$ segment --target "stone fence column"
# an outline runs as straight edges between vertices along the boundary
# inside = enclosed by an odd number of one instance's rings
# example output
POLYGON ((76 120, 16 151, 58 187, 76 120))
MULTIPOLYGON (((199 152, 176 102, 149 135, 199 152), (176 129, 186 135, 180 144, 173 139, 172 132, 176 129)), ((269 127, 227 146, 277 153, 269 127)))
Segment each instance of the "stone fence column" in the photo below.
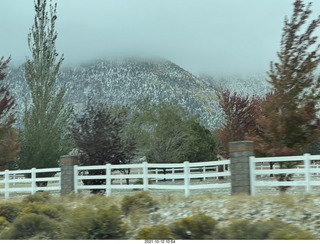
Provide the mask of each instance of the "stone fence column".
POLYGON ((67 155, 69 156, 62 156, 60 157, 61 175, 61 195, 66 195, 74 191, 74 165, 77 165, 78 163, 78 157, 76 156, 71 156, 67 155))
POLYGON ((229 142, 229 152, 231 164, 230 166, 231 170, 231 195, 239 194, 243 193, 244 194, 251 194, 250 189, 250 174, 249 157, 254 155, 253 141, 238 141, 234 142, 229 142))

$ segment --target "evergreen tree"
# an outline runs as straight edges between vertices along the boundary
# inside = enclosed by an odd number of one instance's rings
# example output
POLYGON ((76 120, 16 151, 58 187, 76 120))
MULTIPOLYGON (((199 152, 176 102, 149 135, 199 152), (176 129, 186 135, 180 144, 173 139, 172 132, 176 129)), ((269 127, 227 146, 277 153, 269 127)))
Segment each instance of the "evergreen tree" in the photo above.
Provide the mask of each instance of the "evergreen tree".
POLYGON ((192 120, 190 126, 190 139, 189 148, 188 152, 186 156, 187 160, 191 162, 199 162, 212 161, 217 160, 217 143, 216 139, 213 135, 213 133, 202 125, 196 120, 192 120))
POLYGON ((31 101, 29 106, 26 102, 26 108, 23 120, 24 126, 21 138, 21 151, 18 164, 20 169, 37 168, 44 168, 57 167, 59 164, 59 157, 69 151, 64 142, 68 119, 72 111, 71 107, 64 104, 64 96, 67 88, 65 84, 60 89, 57 85, 57 76, 63 60, 63 55, 56 61, 58 54, 55 47, 55 43, 57 38, 57 33, 55 30, 55 24, 57 17, 57 4, 53 5, 50 0, 49 13, 47 10, 47 0, 35 0, 35 13, 34 24, 28 36, 28 42, 29 48, 32 54, 32 59, 28 58, 25 64, 25 78, 31 94, 31 101))

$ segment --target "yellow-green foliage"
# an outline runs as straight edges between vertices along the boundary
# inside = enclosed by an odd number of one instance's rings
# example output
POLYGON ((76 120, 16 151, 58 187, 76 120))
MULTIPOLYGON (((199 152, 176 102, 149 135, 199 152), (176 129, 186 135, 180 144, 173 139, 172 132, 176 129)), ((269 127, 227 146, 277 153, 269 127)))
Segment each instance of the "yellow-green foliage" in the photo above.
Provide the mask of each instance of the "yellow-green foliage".
POLYGON ((49 218, 48 216, 35 214, 34 213, 30 213, 19 217, 17 217, 11 226, 11 227, 3 231, 0 236, 0 239, 23 239, 23 240, 32 238, 33 239, 56 239, 59 231, 59 226, 58 222, 54 220, 49 218))
POLYGON ((0 204, 0 216, 4 217, 4 218, 11 223, 13 222, 15 218, 19 215, 23 208, 23 206, 21 203, 17 203, 10 202, 6 203, 0 204))
POLYGON ((259 222, 260 223, 253 223, 246 219, 233 221, 227 226, 221 229, 217 228, 217 220, 202 213, 189 217, 183 218, 174 222, 168 226, 164 225, 157 225, 140 229, 135 239, 181 239, 185 240, 189 239, 196 240, 210 239, 231 240, 310 240, 317 239, 310 233, 302 230, 297 226, 285 223, 278 219, 259 222))
POLYGON ((201 212, 196 215, 189 217, 183 218, 174 222, 171 226, 172 233, 173 233, 177 240, 178 239, 194 239, 198 240, 203 239, 211 239, 214 237, 216 226, 218 222, 213 218, 204 214, 204 213, 201 212))
POLYGON ((6 219, 6 218, 1 216, 0 219, 0 231, 1 231, 10 225, 10 224, 6 219))
POLYGON ((31 213, 40 214, 48 216, 50 218, 57 219, 64 213, 64 209, 62 206, 54 205, 49 205, 39 202, 30 202, 23 210, 20 214, 19 216, 22 216, 31 213))
POLYGON ((104 195, 96 194, 94 194, 89 196, 84 199, 83 200, 85 204, 89 204, 89 205, 97 208, 102 207, 104 208, 113 205, 111 199, 107 197, 104 195))
POLYGON ((269 239, 280 240, 293 239, 297 240, 306 239, 316 239, 311 234, 302 230, 297 226, 291 225, 284 222, 278 219, 274 220, 263 221, 258 223, 253 223, 248 220, 238 220, 234 221, 227 227, 221 230, 220 239, 251 240, 264 240, 269 239))
POLYGON ((159 225, 155 225, 151 227, 147 227, 143 228, 138 231, 138 235, 134 238, 137 240, 156 240, 154 239, 161 240, 172 240, 174 239, 171 232, 170 228, 165 225, 161 224, 159 225))
POLYGON ((29 195, 25 197, 24 197, 22 201, 25 203, 34 202, 46 202, 50 200, 51 198, 50 194, 47 190, 47 192, 43 192, 29 195))
POLYGON ((143 191, 139 193, 132 196, 126 196, 122 199, 121 206, 122 211, 127 215, 131 212, 139 210, 140 211, 147 211, 151 208, 155 206, 157 203, 149 194, 147 191, 143 191))
POLYGON ((113 205, 108 209, 104 208, 94 209, 87 206, 83 206, 73 209, 68 216, 67 221, 63 222, 62 235, 62 239, 75 239, 79 240, 88 239, 125 239, 126 230, 126 226, 122 220, 122 212, 117 206, 113 205))
POLYGON ((310 233, 302 230, 297 226, 287 224, 289 225, 286 225, 281 228, 275 230, 270 233, 268 239, 275 240, 315 240, 316 238, 310 233))
MULTIPOLYGON (((251 224, 249 220, 245 219, 244 220, 240 220, 232 221, 228 226, 223 229, 221 235, 221 239, 233 239, 237 240, 250 239, 260 239, 258 238, 257 237, 257 233, 253 233, 257 231, 253 229, 255 226, 251 224), (254 236, 255 238, 252 237, 254 236)), ((269 229, 267 226, 266 229, 269 229)))

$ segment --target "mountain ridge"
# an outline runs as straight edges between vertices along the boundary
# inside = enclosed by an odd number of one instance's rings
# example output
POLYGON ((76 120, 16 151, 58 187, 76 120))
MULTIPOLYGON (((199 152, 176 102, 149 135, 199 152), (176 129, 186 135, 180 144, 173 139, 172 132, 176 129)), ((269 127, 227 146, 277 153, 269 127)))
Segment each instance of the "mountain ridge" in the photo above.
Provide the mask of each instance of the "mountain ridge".
MULTIPOLYGON (((147 96, 151 98, 151 102, 157 103, 162 100, 168 101, 175 100, 188 111, 193 115, 200 114, 201 123, 209 129, 212 130, 218 126, 223 118, 222 113, 215 99, 215 88, 210 83, 200 79, 171 61, 163 59, 148 59, 127 58, 115 60, 100 59, 72 67, 61 67, 57 81, 58 86, 66 82, 68 87, 65 98, 66 102, 74 105, 76 111, 82 110, 88 100, 110 104, 125 105, 133 105, 135 101, 147 96)), ((16 68, 9 68, 7 77, 4 81, 4 85, 9 85, 10 91, 16 96, 18 111, 18 120, 21 122, 25 99, 30 99, 29 90, 24 79, 24 70, 23 65, 16 68)))

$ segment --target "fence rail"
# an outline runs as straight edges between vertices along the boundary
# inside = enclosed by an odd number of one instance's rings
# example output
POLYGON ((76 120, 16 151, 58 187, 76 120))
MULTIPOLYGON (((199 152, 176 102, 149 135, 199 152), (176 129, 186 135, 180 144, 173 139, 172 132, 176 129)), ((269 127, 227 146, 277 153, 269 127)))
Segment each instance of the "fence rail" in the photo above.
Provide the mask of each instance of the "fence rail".
POLYGON ((199 189, 226 188, 231 188, 231 183, 204 184, 198 185, 191 184, 191 179, 200 179, 205 180, 208 178, 227 177, 231 176, 230 171, 226 170, 223 172, 218 172, 217 166, 227 166, 231 163, 228 159, 223 161, 217 161, 197 163, 191 163, 187 162, 175 164, 150 164, 146 162, 139 164, 117 165, 111 165, 111 164, 96 166, 82 166, 74 165, 74 189, 75 193, 82 189, 101 189, 106 191, 106 195, 110 196, 113 189, 138 189, 149 190, 153 189, 176 190, 184 190, 185 196, 190 196, 190 190, 199 189), (105 185, 81 185, 80 181, 91 180, 95 179, 105 180, 105 185), (135 174, 123 175, 115 174, 115 171, 120 169, 136 169, 135 174), (81 175, 81 172, 86 172, 92 170, 102 170, 106 173, 103 175, 81 175), (157 184, 160 180, 171 180, 171 182, 179 180, 182 184, 157 184), (131 184, 127 185, 122 184, 122 179, 131 179, 131 184), (132 180, 142 179, 142 184, 132 184, 132 180), (120 180, 119 184, 115 184, 113 180, 120 180), (155 182, 151 185, 149 181, 155 182), (167 171, 163 171, 164 168, 167 171))
POLYGON ((272 157, 258 158, 251 156, 250 159, 250 185, 251 195, 256 195, 256 187, 269 186, 277 186, 275 187, 284 186, 304 186, 307 193, 311 192, 312 186, 320 186, 320 181, 319 177, 314 177, 320 175, 320 170, 319 165, 315 164, 311 164, 312 161, 320 161, 320 155, 315 155, 305 154, 302 156, 278 157, 272 157), (294 174, 302 177, 298 178, 293 181, 270 181, 258 180, 257 176, 271 175, 270 174, 276 175, 281 174, 294 174), (264 161, 269 163, 273 162, 292 163, 296 163, 300 162, 300 164, 295 166, 295 168, 285 169, 276 168, 274 169, 259 169, 259 166, 256 165, 256 163, 263 163, 264 161))
POLYGON ((55 174, 61 172, 61 168, 57 168, 37 169, 33 168, 28 170, 12 170, 14 171, 6 170, 0 173, 0 178, 2 178, 0 181, 0 193, 4 193, 6 199, 10 197, 10 193, 18 193, 25 192, 33 194, 38 191, 61 191, 61 185, 60 176, 44 177, 37 177, 37 174, 42 173, 50 173, 55 174), (54 182, 53 186, 37 186, 37 182, 42 182, 44 181, 54 182), (27 174, 30 174, 30 178, 20 177, 27 174), (17 174, 19 177, 17 178, 17 174))

